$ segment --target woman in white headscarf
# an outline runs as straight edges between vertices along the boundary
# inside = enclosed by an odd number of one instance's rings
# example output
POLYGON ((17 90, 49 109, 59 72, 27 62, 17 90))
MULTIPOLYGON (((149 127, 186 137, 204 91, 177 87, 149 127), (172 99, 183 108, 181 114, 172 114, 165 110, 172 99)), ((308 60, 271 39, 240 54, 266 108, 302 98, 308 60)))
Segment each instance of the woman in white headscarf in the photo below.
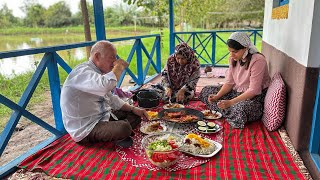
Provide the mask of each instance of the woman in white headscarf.
POLYGON ((252 44, 250 39, 246 33, 242 32, 236 32, 231 34, 227 42, 229 53, 230 51, 229 68, 226 78, 225 84, 222 86, 207 86, 203 88, 198 98, 208 106, 211 110, 220 111, 232 127, 237 128, 243 128, 246 123, 251 121, 260 120, 263 114, 264 100, 270 81, 267 64, 264 55, 258 52, 257 48, 252 44))

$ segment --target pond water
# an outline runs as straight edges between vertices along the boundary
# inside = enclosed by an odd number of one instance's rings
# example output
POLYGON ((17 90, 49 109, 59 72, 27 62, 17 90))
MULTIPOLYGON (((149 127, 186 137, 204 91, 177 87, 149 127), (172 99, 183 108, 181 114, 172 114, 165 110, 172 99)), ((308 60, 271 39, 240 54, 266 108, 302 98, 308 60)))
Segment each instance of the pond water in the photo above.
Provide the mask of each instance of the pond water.
MULTIPOLYGON (((66 44, 76 43, 84 41, 84 34, 42 34, 37 36, 31 35, 7 36, 0 36, 1 41, 0 42, 0 52, 7 51, 27 49, 34 48, 66 44)), ((27 72, 28 71, 33 71, 41 60, 44 54, 40 54, 31 55, 0 59, 0 74, 9 77, 27 72)), ((81 60, 86 58, 86 48, 76 48, 78 49, 66 50, 56 52, 65 60, 81 60)))

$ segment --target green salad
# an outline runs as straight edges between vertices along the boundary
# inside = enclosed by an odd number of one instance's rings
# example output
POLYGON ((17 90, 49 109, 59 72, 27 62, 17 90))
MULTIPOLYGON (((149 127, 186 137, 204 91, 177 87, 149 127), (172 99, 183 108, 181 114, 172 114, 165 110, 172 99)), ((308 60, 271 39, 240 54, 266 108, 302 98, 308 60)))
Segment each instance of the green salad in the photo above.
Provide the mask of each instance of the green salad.
POLYGON ((159 151, 167 151, 172 150, 172 146, 169 144, 167 140, 159 140, 155 141, 149 144, 151 145, 148 146, 148 150, 159 151))

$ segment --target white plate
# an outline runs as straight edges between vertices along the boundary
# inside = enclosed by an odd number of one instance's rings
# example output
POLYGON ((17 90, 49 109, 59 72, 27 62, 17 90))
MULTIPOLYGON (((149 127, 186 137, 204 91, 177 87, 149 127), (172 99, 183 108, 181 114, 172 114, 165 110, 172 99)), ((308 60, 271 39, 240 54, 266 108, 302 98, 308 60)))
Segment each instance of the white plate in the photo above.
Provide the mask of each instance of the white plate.
POLYGON ((163 129, 161 130, 156 131, 152 132, 148 132, 146 131, 147 127, 148 127, 153 124, 157 123, 157 121, 152 121, 152 122, 144 124, 144 125, 140 127, 140 131, 145 134, 151 134, 161 132, 163 132, 167 130, 166 124, 165 126, 164 124, 160 122, 160 127, 161 125, 163 129))
MULTIPOLYGON (((213 115, 214 114, 218 116, 209 116, 211 115, 207 116, 204 116, 205 119, 218 119, 222 117, 222 114, 219 112, 215 111, 211 111, 213 115)), ((200 111, 205 115, 206 112, 210 112, 210 110, 202 110, 204 111, 200 111)))
POLYGON ((219 143, 215 141, 209 139, 205 139, 207 140, 211 143, 215 145, 216 147, 216 149, 212 153, 207 155, 195 154, 188 152, 183 150, 183 148, 181 148, 181 151, 187 154, 188 154, 199 157, 208 158, 212 157, 218 153, 222 148, 222 145, 219 143))
POLYGON ((186 107, 184 105, 175 103, 171 103, 173 104, 166 104, 162 107, 165 109, 171 109, 182 108, 186 107), (169 107, 173 105, 176 105, 176 107, 169 107))
MULTIPOLYGON (((217 124, 215 125, 219 127, 218 128, 216 131, 212 131, 208 132, 206 129, 206 131, 202 131, 198 129, 199 126, 196 127, 196 130, 204 134, 209 134, 216 133, 223 129, 223 127, 217 124)), ((205 127, 209 127, 207 126, 202 126, 205 127)))

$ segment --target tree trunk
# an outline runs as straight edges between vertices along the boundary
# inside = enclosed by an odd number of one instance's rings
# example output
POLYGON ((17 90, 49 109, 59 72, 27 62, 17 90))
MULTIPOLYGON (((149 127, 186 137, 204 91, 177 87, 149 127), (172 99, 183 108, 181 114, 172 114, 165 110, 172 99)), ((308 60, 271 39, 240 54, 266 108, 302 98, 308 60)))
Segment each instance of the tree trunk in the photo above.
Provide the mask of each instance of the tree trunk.
MULTIPOLYGON (((83 20, 85 36, 85 41, 92 41, 91 36, 89 20, 88 10, 87 7, 86 0, 81 0, 81 9, 83 20)), ((87 46, 86 49, 87 55, 88 60, 90 56, 91 46, 87 46)))

